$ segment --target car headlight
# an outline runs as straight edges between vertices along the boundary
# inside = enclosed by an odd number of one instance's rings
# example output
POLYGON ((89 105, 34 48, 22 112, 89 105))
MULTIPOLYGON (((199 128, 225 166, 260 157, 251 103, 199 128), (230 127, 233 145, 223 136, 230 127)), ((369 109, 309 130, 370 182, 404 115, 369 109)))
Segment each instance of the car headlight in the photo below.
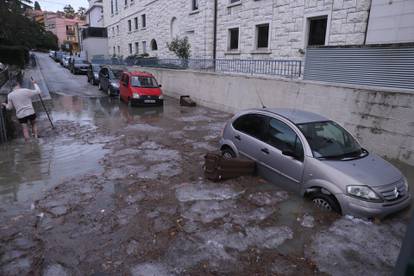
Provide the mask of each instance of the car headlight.
POLYGON ((364 186, 350 185, 352 186, 347 186, 347 193, 352 196, 360 198, 365 200, 372 201, 381 201, 380 197, 370 188, 368 186, 364 186))
POLYGON ((161 101, 163 99, 163 95, 161 95, 158 97, 161 101))
POLYGON ((409 191, 409 187, 407 178, 404 177, 404 185, 406 193, 410 192, 409 191))
POLYGON ((119 88, 119 84, 115 82, 111 82, 111 84, 114 88, 118 89, 119 88))
POLYGON ((100 76, 96 73, 94 73, 95 80, 96 79, 100 78, 98 77, 100 76))
POLYGON ((139 99, 140 97, 140 95, 136 93, 133 93, 133 98, 135 99, 139 99))

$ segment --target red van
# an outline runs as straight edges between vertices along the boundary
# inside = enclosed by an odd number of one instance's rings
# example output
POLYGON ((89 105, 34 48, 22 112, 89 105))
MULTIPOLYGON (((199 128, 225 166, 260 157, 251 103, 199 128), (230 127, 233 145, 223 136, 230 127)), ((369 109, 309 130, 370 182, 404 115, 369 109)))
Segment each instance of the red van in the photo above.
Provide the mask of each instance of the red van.
POLYGON ((152 74, 146 72, 134 71, 130 72, 126 71, 122 74, 120 81, 120 99, 123 101, 132 105, 163 105, 163 97, 162 90, 160 89, 161 85, 158 84, 155 78, 152 74))

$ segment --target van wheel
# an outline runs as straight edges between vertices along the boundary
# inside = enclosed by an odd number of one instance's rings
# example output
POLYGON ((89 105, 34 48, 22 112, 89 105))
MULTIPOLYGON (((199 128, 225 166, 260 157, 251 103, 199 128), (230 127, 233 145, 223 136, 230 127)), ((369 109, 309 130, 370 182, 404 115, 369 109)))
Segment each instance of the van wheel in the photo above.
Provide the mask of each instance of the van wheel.
POLYGON ((221 152, 222 156, 226 159, 231 159, 236 157, 236 155, 232 149, 228 147, 226 147, 221 150, 221 152))
POLYGON ((328 211, 332 211, 341 214, 341 209, 339 204, 335 197, 332 195, 325 194, 321 192, 315 192, 310 195, 310 198, 315 206, 320 209, 328 211))

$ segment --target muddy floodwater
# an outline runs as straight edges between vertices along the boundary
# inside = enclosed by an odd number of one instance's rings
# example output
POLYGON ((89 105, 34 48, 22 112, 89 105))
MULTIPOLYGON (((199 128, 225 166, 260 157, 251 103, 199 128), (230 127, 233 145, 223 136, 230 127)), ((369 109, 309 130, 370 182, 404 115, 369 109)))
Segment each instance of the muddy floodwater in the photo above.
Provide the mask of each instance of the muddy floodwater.
MULTIPOLYGON (((226 121, 232 115, 201 107, 180 107, 177 100, 167 97, 164 107, 131 108, 115 99, 106 97, 86 98, 53 94, 51 108, 56 130, 51 129, 43 112, 39 114, 41 139, 26 144, 19 138, 1 146, 0 173, 0 275, 172 275, 390 275, 398 255, 411 210, 405 210, 382 221, 373 222, 316 210, 309 201, 256 177, 244 177, 215 184, 203 178, 202 167, 204 153, 217 150, 220 134, 226 121)), ((413 191, 414 171, 412 167, 394 162, 407 177, 413 191)))

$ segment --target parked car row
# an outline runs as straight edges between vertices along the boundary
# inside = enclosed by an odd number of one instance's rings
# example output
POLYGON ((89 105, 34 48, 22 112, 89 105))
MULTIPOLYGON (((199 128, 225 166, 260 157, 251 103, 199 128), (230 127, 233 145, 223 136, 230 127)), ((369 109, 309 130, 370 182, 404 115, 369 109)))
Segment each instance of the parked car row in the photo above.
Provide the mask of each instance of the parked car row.
POLYGON ((161 88, 152 74, 140 71, 136 68, 127 67, 123 65, 110 65, 90 64, 87 68, 87 82, 93 85, 98 85, 99 90, 104 91, 109 96, 119 96, 120 100, 133 106, 140 105, 163 105, 163 94, 161 88))
POLYGON ((66 52, 60 51, 49 51, 49 56, 57 62, 59 63, 65 68, 69 69, 72 74, 86 74, 88 69, 89 63, 85 58, 77 56, 74 56, 66 52))

